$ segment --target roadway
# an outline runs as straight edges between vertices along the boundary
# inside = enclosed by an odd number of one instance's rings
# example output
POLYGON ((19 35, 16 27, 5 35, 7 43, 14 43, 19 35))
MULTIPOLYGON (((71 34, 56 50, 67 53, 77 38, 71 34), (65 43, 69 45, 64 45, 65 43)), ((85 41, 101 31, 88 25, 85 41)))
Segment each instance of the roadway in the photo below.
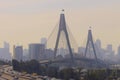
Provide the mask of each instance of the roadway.
MULTIPOLYGON (((21 72, 23 73, 15 71, 11 68, 13 67, 8 65, 3 65, 1 66, 0 67, 0 80, 52 80, 52 78, 46 77, 48 76, 43 76, 35 74, 36 73, 30 74, 25 73, 27 72, 21 72)), ((53 79, 55 80, 56 80, 58 79, 53 79)))

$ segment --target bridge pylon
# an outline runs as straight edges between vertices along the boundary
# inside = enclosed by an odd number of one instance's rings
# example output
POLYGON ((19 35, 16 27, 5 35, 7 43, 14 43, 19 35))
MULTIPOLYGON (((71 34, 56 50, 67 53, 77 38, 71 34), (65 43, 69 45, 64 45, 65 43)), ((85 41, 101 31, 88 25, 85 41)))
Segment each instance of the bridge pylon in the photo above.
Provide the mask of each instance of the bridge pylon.
POLYGON ((93 40, 91 26, 90 29, 88 31, 87 43, 86 44, 85 53, 84 57, 86 57, 89 46, 91 44, 95 58, 96 62, 98 61, 96 52, 95 47, 93 40))
POLYGON ((65 19, 64 10, 62 10, 62 14, 61 12, 60 17, 59 28, 58 32, 55 46, 54 51, 54 58, 55 60, 58 48, 60 38, 61 32, 64 32, 65 36, 65 37, 69 51, 69 52, 72 62, 74 61, 73 56, 73 55, 70 42, 69 37, 69 35, 66 27, 66 23, 65 19))

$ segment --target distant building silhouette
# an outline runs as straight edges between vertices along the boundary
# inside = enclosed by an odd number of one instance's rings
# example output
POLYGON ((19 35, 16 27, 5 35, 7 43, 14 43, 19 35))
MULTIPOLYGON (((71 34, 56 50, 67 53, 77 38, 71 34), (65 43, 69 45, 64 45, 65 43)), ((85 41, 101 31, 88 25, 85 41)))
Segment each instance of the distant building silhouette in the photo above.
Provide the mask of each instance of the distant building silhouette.
POLYGON ((24 49, 23 52, 23 61, 28 61, 29 59, 29 50, 28 49, 24 49))
POLYGON ((95 42, 95 45, 96 53, 99 59, 103 59, 104 53, 103 54, 101 46, 101 42, 98 38, 95 42))
POLYGON ((85 47, 79 47, 78 50, 78 54, 81 54, 79 55, 84 56, 85 51, 85 47))
POLYGON ((95 46, 96 44, 98 48, 101 49, 101 42, 98 38, 95 43, 95 46))
POLYGON ((108 44, 106 50, 110 52, 112 52, 113 48, 112 50, 112 44, 108 44))
POLYGON ((13 60, 14 59, 18 61, 21 61, 23 57, 23 47, 21 46, 14 46, 13 60))
POLYGON ((51 49, 45 49, 45 59, 50 59, 54 58, 54 51, 51 49))
POLYGON ((2 48, 0 48, 0 59, 5 60, 12 60, 11 54, 9 50, 10 47, 9 44, 10 43, 4 42, 4 47, 2 48))
POLYGON ((59 48, 57 52, 57 53, 56 57, 57 56, 65 57, 65 55, 69 54, 69 50, 68 49, 60 48, 59 48))
POLYGON ((30 60, 34 60, 32 59, 37 60, 38 60, 38 61, 44 58, 45 49, 45 45, 43 44, 29 44, 29 52, 30 60))
POLYGON ((4 43, 4 48, 9 49, 9 43, 5 42, 4 43))
POLYGON ((118 46, 116 57, 116 61, 120 63, 119 60, 120 62, 120 46, 118 46))
POLYGON ((120 58, 120 46, 118 46, 117 55, 119 55, 120 58))
POLYGON ((112 47, 112 44, 108 44, 106 48, 106 59, 113 61, 116 59, 114 59, 115 55, 112 47))
POLYGON ((47 39, 48 38, 41 38, 41 44, 44 44, 46 47, 47 39))

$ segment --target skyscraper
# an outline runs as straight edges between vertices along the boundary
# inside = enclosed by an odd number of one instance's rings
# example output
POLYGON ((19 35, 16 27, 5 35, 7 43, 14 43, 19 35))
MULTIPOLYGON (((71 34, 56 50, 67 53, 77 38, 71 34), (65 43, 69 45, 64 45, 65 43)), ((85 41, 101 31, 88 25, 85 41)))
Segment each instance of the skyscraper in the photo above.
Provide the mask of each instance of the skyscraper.
POLYGON ((45 49, 45 45, 43 44, 29 44, 29 52, 30 60, 38 60, 38 61, 44 58, 45 49))
POLYGON ((47 39, 45 38, 41 38, 41 44, 44 44, 46 47, 47 39))
POLYGON ((24 49, 23 52, 23 61, 25 61, 29 60, 29 53, 28 49, 24 49))
POLYGON ((95 42, 95 45, 96 53, 99 59, 103 59, 104 53, 102 53, 101 42, 98 38, 95 42))
POLYGON ((78 47, 78 54, 81 54, 79 55, 84 56, 85 50, 85 48, 83 47, 78 47))
POLYGON ((9 48, 9 43, 5 42, 4 43, 4 48, 10 49, 9 48))
POLYGON ((120 46, 119 47, 118 45, 117 54, 120 58, 120 46))
POLYGON ((13 60, 14 59, 18 61, 21 61, 23 57, 23 47, 21 46, 14 46, 13 60))
POLYGON ((100 49, 101 49, 101 42, 98 38, 95 43, 96 46, 100 49))
POLYGON ((5 42, 4 43, 4 47, 2 48, 0 48, 0 59, 8 60, 12 60, 11 54, 9 50, 9 46, 10 48, 9 43, 5 42))
POLYGON ((106 49, 108 52, 112 52, 113 48, 112 50, 112 45, 110 44, 108 44, 106 49))
POLYGON ((115 57, 114 59, 115 55, 114 52, 112 48, 112 45, 110 44, 108 44, 106 50, 106 59, 114 61, 115 57))

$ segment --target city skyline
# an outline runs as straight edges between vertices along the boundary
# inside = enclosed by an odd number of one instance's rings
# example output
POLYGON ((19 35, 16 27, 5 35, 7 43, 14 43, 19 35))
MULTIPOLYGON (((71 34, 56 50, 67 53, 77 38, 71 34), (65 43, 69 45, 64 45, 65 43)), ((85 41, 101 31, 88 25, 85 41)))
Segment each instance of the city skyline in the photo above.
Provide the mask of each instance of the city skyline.
POLYGON ((120 80, 120 21, 120 0, 0 0, 0 80, 39 80, 97 80, 120 80))
POLYGON ((47 37, 47 39, 54 28, 57 22, 58 24, 59 20, 59 14, 61 13, 61 9, 63 8, 65 9, 66 21, 73 35, 79 46, 83 45, 86 40, 87 36, 87 31, 89 28, 89 26, 92 26, 92 28, 94 40, 98 38, 103 42, 102 46, 105 48, 107 44, 112 44, 114 49, 116 50, 120 43, 119 33, 120 34, 119 28, 120 24, 119 22, 120 18, 119 12, 120 14, 119 5, 120 1, 118 0, 113 0, 115 1, 108 0, 104 1, 104 0, 99 1, 95 1, 95 0, 90 1, 84 0, 86 1, 81 0, 74 2, 72 0, 68 0, 64 1, 62 0, 54 1, 56 0, 51 1, 45 0, 46 1, 42 0, 41 1, 37 0, 33 1, 34 0, 18 1, 13 0, 11 1, 6 0, 4 1, 0 1, 1 6, 0 7, 0 18, 1 16, 0 23, 1 21, 0 28, 0 43, 2 44, 3 41, 6 41, 10 43, 10 45, 13 45, 18 43, 24 46, 25 48, 30 43, 35 43, 40 42, 40 38, 43 37, 47 37))

